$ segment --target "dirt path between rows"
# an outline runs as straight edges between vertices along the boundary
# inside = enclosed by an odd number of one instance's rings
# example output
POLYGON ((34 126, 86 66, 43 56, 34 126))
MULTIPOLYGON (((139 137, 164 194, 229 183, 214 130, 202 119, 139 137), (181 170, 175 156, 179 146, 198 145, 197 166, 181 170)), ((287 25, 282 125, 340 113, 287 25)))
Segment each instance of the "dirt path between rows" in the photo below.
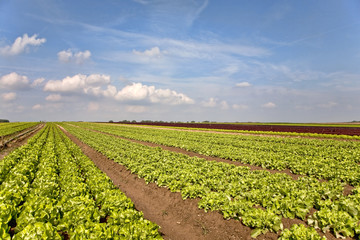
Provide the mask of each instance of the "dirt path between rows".
POLYGON ((7 155, 11 152, 17 148, 18 148, 27 143, 28 139, 29 139, 42 129, 45 125, 46 124, 39 124, 35 129, 34 127, 34 131, 33 131, 28 134, 22 136, 9 143, 4 147, 1 149, 0 150, 0 161, 7 155))
MULTIPOLYGON (((244 226, 240 221, 232 220, 224 220, 222 215, 218 212, 210 212, 206 213, 202 210, 198 208, 198 199, 189 199, 183 200, 180 193, 173 193, 166 188, 162 187, 158 187, 155 183, 146 184, 144 180, 133 174, 123 166, 107 158, 107 157, 93 149, 78 139, 61 128, 70 139, 80 147, 84 154, 88 156, 96 165, 100 169, 110 177, 116 186, 130 198, 134 203, 136 208, 144 213, 145 218, 161 226, 160 232, 163 234, 163 239, 180 240, 201 240, 246 239, 250 240, 251 228, 244 226)), ((277 239, 278 235, 274 233, 268 233, 257 238, 258 239, 277 239)))

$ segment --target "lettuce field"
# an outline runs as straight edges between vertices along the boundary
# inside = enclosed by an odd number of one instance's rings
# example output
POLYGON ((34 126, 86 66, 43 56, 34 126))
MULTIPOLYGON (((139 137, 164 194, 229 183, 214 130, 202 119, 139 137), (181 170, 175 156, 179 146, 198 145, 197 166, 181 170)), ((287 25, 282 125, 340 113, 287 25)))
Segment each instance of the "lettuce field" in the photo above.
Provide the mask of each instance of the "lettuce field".
MULTIPOLYGON (((15 148, 0 161, 0 239, 283 239, 360 239, 360 141, 356 138, 345 139, 339 138, 310 138, 294 133, 276 135, 260 135, 194 130, 149 127, 121 124, 75 122, 47 123, 27 138, 27 142, 15 148)), ((3 137, 34 128, 35 123, 20 123, 16 124, 0 123, 0 132, 3 137)))

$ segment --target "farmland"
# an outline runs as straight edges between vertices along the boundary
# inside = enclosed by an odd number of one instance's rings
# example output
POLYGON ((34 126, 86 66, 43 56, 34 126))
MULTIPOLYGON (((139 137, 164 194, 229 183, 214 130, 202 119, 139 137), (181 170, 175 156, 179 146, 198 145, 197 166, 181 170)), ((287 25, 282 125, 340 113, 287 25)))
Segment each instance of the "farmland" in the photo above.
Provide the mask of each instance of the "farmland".
POLYGON ((360 232, 360 152, 359 141, 350 141, 247 135, 233 135, 220 133, 148 128, 123 125, 92 123, 49 123, 26 143, 9 154, 0 162, 1 237, 5 239, 35 239, 36 234, 43 234, 52 239, 159 239, 219 239, 222 229, 215 230, 210 227, 216 221, 207 221, 213 212, 221 216, 215 223, 223 227, 223 239, 239 238, 276 239, 334 239, 339 238, 358 239, 360 232), (145 203, 138 199, 132 186, 142 189, 163 205, 169 207, 164 210, 149 198, 145 203), (174 205, 166 205, 169 199, 176 199, 178 207, 183 205, 183 211, 190 210, 184 220, 161 221, 167 217, 181 218, 174 205), (189 222, 182 227, 182 222, 191 217, 191 211, 203 217, 195 223, 189 222), (192 229, 193 233, 184 234, 185 229, 192 229), (198 234, 195 225, 203 231, 198 234), (121 178, 115 178, 125 172, 121 178), (113 171, 120 167, 125 169, 113 171))
POLYGON ((25 123, 19 122, 17 123, 0 123, 0 147, 2 147, 13 140, 17 138, 27 134, 33 131, 36 127, 40 125, 39 123, 29 122, 25 123))
POLYGON ((158 226, 144 219, 141 212, 136 211, 131 200, 112 184, 111 180, 94 165, 86 156, 82 154, 79 148, 73 143, 54 125, 49 125, 30 140, 28 144, 14 151, 3 159, 0 166, 1 232, 1 239, 43 239, 60 239, 64 238, 79 239, 132 239, 161 238, 157 231, 158 226))
MULTIPOLYGON (((325 134, 346 135, 353 136, 353 135, 360 136, 360 128, 358 123, 353 125, 349 124, 297 124, 271 123, 267 124, 263 123, 240 123, 236 124, 226 123, 185 123, 147 122, 142 122, 140 123, 134 123, 136 124, 153 125, 160 126, 179 127, 209 129, 233 130, 238 131, 247 131, 270 132, 285 133, 289 132, 296 133, 325 134)), ((134 124, 133 122, 128 124, 134 124)))

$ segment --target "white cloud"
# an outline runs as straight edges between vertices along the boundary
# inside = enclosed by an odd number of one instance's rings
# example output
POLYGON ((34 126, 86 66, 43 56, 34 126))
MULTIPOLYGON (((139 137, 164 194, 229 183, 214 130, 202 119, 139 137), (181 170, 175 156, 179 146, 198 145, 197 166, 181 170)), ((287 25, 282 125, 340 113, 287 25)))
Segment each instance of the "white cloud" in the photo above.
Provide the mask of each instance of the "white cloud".
POLYGON ((118 91, 116 87, 110 84, 110 76, 106 75, 93 74, 88 76, 82 74, 78 74, 71 77, 67 77, 61 80, 51 80, 46 83, 43 90, 46 91, 58 93, 77 93, 99 97, 104 97, 120 101, 127 102, 133 101, 166 104, 170 105, 189 104, 193 104, 195 101, 184 94, 168 89, 158 89, 153 86, 148 86, 141 83, 135 83, 126 86, 118 91))
POLYGON ((233 104, 232 107, 233 109, 238 110, 243 110, 248 109, 248 106, 247 105, 239 104, 233 104))
POLYGON ((91 95, 98 97, 105 96, 103 97, 111 98, 115 98, 113 97, 117 94, 117 90, 116 87, 112 85, 108 85, 106 89, 104 89, 100 87, 90 87, 85 90, 85 93, 91 95))
POLYGON ((72 58, 73 54, 71 50, 64 50, 62 51, 61 51, 57 53, 58 57, 58 60, 65 63, 70 62, 71 58, 72 58))
POLYGON ((159 58, 164 53, 160 51, 159 47, 155 46, 157 47, 154 47, 148 50, 146 50, 143 52, 135 50, 133 50, 133 53, 136 55, 150 57, 154 57, 159 58))
POLYGON ((276 104, 272 102, 269 102, 264 104, 261 106, 264 108, 275 108, 276 106, 276 104))
POLYGON ((35 110, 39 110, 43 108, 43 106, 39 104, 37 104, 33 106, 32 109, 35 110))
POLYGON ((35 80, 34 80, 31 85, 33 87, 41 85, 45 80, 44 78, 39 78, 35 80))
POLYGON ((173 105, 184 104, 193 104, 195 100, 193 100, 184 94, 168 89, 156 89, 155 86, 150 86, 144 85, 140 83, 134 83, 131 85, 126 86, 122 89, 116 94, 115 99, 122 101, 148 101, 152 103, 160 103, 173 105))
POLYGON ((14 90, 21 90, 26 89, 30 87, 29 81, 27 77, 28 76, 23 76, 16 73, 17 72, 13 72, 11 73, 0 77, 0 88, 2 88, 14 90))
POLYGON ((17 96, 18 95, 14 92, 8 92, 10 93, 5 93, 1 95, 4 102, 5 101, 7 102, 15 100, 17 96))
POLYGON ((56 92, 79 93, 85 93, 92 92, 98 88, 103 85, 108 85, 110 82, 110 76, 106 75, 94 74, 87 76, 82 74, 78 74, 71 77, 67 77, 61 80, 51 80, 46 83, 44 87, 44 91, 56 92))
POLYGON ((221 101, 219 99, 211 97, 211 98, 208 99, 210 100, 204 101, 201 102, 201 106, 211 108, 219 107, 224 110, 226 110, 230 108, 228 104, 225 100, 221 101))
POLYGON ((70 49, 67 50, 65 50, 58 52, 58 60, 61 62, 65 63, 74 62, 77 64, 82 64, 91 57, 91 52, 88 50, 81 52, 82 51, 74 52, 70 49))
POLYGON ((26 34, 25 34, 21 37, 16 38, 16 39, 12 45, 9 45, 2 48, 0 48, 0 54, 6 56, 11 56, 18 55, 25 51, 27 51, 29 46, 39 46, 47 41, 46 40, 45 38, 37 38, 37 33, 30 37, 26 34))
POLYGON ((47 96, 46 99, 48 101, 52 101, 54 102, 59 101, 63 98, 62 97, 60 94, 51 94, 47 96))
POLYGON ((85 63, 83 62, 89 59, 90 59, 91 55, 91 52, 88 50, 87 50, 83 52, 79 52, 75 53, 74 58, 75 58, 75 62, 78 64, 80 64, 85 63))
POLYGON ((236 86, 239 87, 249 87, 252 85, 248 82, 239 82, 241 83, 237 83, 236 86))
POLYGON ((203 101, 201 104, 202 106, 207 107, 216 107, 217 105, 217 99, 213 98, 211 98, 207 101, 203 101))

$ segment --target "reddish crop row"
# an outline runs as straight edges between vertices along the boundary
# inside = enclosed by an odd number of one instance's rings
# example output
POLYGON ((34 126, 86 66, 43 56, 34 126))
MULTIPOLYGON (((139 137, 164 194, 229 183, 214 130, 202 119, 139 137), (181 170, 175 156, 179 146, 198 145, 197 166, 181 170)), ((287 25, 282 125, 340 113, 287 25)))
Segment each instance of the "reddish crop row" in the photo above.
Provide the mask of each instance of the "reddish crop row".
POLYGON ((277 125, 256 125, 236 124, 204 123, 167 123, 151 122, 147 123, 142 122, 140 123, 126 123, 128 124, 149 125, 164 126, 177 127, 200 128, 216 129, 233 130, 261 131, 284 132, 308 133, 327 134, 345 135, 356 136, 360 136, 360 127, 349 127, 315 126, 299 126, 277 125))

